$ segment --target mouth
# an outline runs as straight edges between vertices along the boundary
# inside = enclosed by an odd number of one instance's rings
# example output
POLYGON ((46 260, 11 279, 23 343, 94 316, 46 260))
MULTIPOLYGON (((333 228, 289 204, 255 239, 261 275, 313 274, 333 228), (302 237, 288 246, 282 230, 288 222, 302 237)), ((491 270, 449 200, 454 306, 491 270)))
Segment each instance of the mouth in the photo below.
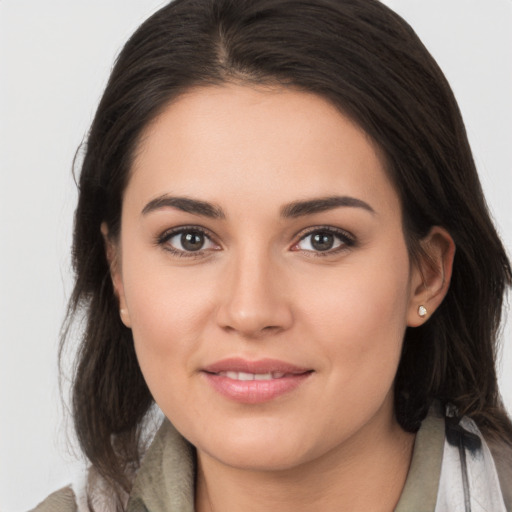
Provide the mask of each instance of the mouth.
POLYGON ((265 359, 257 361, 249 361, 237 358, 223 360, 203 368, 201 372, 212 388, 225 398, 236 402, 248 404, 257 404, 271 401, 282 395, 292 392, 300 386, 313 374, 314 370, 300 367, 278 360, 265 359))
POLYGON ((234 380, 243 381, 251 381, 255 380, 262 381, 268 381, 274 379, 279 379, 287 376, 294 375, 281 372, 255 373, 242 372, 230 371, 224 371, 215 374, 234 380))

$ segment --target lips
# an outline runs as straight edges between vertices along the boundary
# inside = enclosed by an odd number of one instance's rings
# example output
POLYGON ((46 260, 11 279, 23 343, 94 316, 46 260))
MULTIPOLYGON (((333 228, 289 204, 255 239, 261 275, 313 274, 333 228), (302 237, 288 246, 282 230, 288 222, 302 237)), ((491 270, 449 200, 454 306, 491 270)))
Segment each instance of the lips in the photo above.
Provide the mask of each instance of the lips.
POLYGON ((232 358, 219 361, 204 368, 202 372, 208 383, 219 393, 224 397, 236 402, 248 404, 256 404, 270 401, 297 388, 311 376, 314 370, 293 365, 279 360, 269 359, 250 361, 238 358, 232 358))

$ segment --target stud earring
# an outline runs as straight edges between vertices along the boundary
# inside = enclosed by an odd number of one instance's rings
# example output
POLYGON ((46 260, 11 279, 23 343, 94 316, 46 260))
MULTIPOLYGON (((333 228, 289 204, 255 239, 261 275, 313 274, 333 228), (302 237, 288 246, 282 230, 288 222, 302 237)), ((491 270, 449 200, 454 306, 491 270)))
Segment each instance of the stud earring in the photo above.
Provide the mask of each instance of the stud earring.
POLYGON ((428 312, 425 306, 421 305, 418 308, 418 315, 423 318, 426 316, 428 312))
POLYGON ((119 310, 120 316, 121 318, 126 315, 127 311, 126 309, 122 308, 119 310))

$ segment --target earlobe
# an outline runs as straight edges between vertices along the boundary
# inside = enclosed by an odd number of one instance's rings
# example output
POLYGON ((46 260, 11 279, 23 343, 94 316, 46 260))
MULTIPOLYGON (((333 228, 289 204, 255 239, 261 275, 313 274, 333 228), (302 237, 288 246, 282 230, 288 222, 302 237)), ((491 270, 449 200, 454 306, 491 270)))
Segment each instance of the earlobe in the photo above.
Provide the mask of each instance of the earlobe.
POLYGON ((455 244, 449 233, 442 227, 434 226, 425 238, 420 242, 422 250, 418 261, 414 263, 411 279, 410 301, 407 320, 408 327, 416 327, 425 323, 439 306, 445 297, 449 288, 455 251, 455 244))
POLYGON ((113 285, 114 291, 119 303, 119 312, 121 320, 125 326, 131 328, 131 321, 125 298, 124 289, 120 268, 119 253, 119 249, 109 236, 108 225, 104 222, 103 222, 100 229, 104 240, 106 257, 109 265, 111 278, 113 285))

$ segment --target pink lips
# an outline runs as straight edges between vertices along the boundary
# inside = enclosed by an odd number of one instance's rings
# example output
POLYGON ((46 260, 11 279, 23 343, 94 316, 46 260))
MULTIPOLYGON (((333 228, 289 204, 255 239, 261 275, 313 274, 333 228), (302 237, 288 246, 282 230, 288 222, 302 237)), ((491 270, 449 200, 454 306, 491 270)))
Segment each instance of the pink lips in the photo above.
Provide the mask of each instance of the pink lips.
POLYGON ((248 404, 256 404, 269 401, 293 390, 306 380, 312 373, 311 369, 298 367, 282 361, 271 359, 264 359, 256 361, 249 361, 238 358, 232 358, 219 361, 202 369, 202 373, 213 388, 225 397, 238 402, 248 404))

